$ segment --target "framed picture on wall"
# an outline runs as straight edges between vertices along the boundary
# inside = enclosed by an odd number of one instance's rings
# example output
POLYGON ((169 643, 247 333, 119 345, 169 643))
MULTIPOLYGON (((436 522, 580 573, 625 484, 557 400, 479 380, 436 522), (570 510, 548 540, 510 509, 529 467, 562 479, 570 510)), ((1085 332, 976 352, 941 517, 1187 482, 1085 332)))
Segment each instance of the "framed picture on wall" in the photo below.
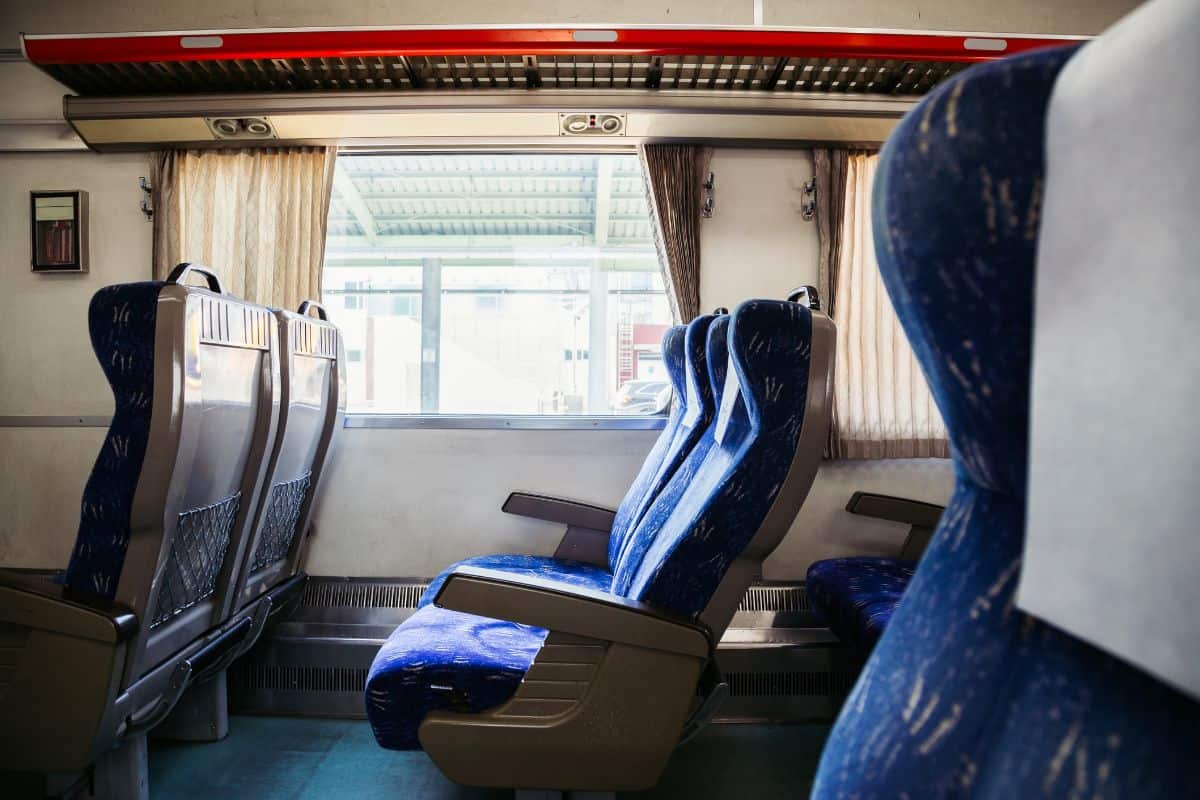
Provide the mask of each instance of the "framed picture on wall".
POLYGON ((31 191, 30 196, 31 228, 31 257, 32 271, 42 273, 84 273, 88 272, 87 191, 31 191))

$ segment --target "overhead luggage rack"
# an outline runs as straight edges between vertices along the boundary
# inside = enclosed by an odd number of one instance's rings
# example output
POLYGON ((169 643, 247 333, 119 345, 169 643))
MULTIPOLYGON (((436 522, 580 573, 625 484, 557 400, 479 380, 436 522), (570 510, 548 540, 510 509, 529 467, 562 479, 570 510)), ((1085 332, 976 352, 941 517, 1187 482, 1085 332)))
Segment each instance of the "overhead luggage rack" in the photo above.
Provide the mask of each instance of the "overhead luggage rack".
POLYGON ((968 65, 1021 51, 1073 42, 1078 38, 999 34, 844 31, 799 29, 659 27, 609 28, 527 27, 262 30, 24 36, 21 43, 29 60, 74 91, 64 102, 64 117, 87 146, 99 151, 324 144, 369 147, 516 147, 620 149, 647 142, 764 143, 792 146, 823 142, 875 147, 924 93, 968 65), (596 116, 595 129, 572 121, 596 116))
POLYGON ((45 64, 43 70, 81 95, 230 93, 255 92, 419 91, 553 88, 622 90, 641 89, 738 90, 769 92, 863 93, 893 95, 920 95, 966 66, 966 62, 696 55, 660 57, 587 55, 558 56, 451 55, 439 56, 378 56, 345 58, 241 59, 214 61, 139 62, 88 64, 45 64))
POLYGON ((74 91, 86 96, 260 92, 424 91, 510 89, 702 90, 789 93, 839 93, 918 96, 969 64, 1025 50, 1075 41, 1075 37, 1051 37, 950 33, 876 32, 747 28, 500 28, 454 29, 420 27, 403 29, 289 30, 260 32, 235 31, 23 37, 27 58, 74 91))

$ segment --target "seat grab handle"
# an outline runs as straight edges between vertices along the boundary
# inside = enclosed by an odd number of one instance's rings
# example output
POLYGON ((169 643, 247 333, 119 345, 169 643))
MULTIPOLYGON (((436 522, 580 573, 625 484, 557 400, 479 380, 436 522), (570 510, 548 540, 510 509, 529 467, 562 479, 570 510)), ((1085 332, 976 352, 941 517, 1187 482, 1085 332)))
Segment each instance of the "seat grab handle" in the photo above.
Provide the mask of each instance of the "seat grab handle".
POLYGON ((219 294, 224 293, 219 277, 209 268, 203 265, 186 262, 177 265, 170 273, 167 278, 168 283, 184 284, 188 275, 193 272, 204 276, 210 290, 219 294))
POLYGON ((819 295, 817 289, 810 285, 803 285, 797 287, 787 294, 786 299, 791 302, 799 303, 807 307, 812 310, 821 310, 821 305, 819 295))
POLYGON ((318 314, 319 319, 327 321, 328 317, 327 311, 321 303, 311 300, 305 300, 300 305, 297 312, 301 317, 307 315, 310 309, 316 309, 318 314))

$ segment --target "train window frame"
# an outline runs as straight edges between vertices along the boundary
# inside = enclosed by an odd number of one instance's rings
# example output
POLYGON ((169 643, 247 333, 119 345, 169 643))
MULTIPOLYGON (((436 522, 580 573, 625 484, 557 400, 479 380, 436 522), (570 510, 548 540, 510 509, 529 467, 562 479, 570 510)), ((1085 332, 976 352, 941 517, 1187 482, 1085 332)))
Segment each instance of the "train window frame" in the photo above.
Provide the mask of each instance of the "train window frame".
MULTIPOLYGON (((455 428, 633 430, 662 428, 668 409, 660 404, 648 414, 640 408, 623 413, 615 407, 623 385, 646 378, 627 368, 623 345, 629 334, 622 335, 625 317, 634 318, 625 306, 631 301, 638 309, 638 325, 647 329, 634 338, 637 348, 648 351, 647 365, 662 364, 656 336, 672 323, 666 278, 655 243, 654 221, 645 199, 641 164, 633 147, 580 150, 510 149, 498 150, 427 149, 416 151, 401 149, 339 150, 337 157, 323 269, 322 299, 336 324, 346 320, 351 312, 368 319, 388 303, 389 310, 376 316, 391 315, 395 301, 405 298, 405 317, 412 316, 421 332, 407 331, 408 346, 420 335, 420 348, 406 356, 402 373, 387 365, 390 375, 402 374, 410 396, 416 383, 420 406, 409 396, 408 403, 364 402, 364 378, 356 375, 360 383, 352 389, 344 422, 348 428, 404 428, 451 429, 455 428), (589 232, 578 228, 571 237, 554 237, 557 251, 538 255, 548 261, 530 265, 519 250, 519 233, 508 236, 499 247, 511 255, 507 271, 511 276, 518 267, 531 266, 548 273, 543 281, 563 280, 553 273, 576 272, 576 281, 567 289, 498 287, 458 289, 481 315, 500 307, 510 293, 521 291, 533 296, 557 293, 566 296, 577 321, 583 316, 584 337, 559 340, 557 350, 585 353, 587 357, 570 360, 565 369, 585 376, 582 401, 579 394, 564 398, 565 392, 557 392, 548 408, 538 395, 537 410, 474 409, 441 404, 442 351, 429 348, 431 332, 424 327, 423 306, 435 296, 438 306, 431 318, 436 320, 435 348, 444 334, 443 310, 447 293, 443 275, 454 272, 459 283, 475 264, 451 263, 437 257, 436 275, 430 276, 431 259, 416 246, 405 256, 404 228, 377 227, 371 214, 387 204, 367 204, 362 195, 372 196, 377 183, 389 184, 385 176, 368 175, 371 162, 352 160, 361 158, 394 159, 411 166, 415 159, 441 159, 443 165, 455 162, 473 191, 450 198, 486 212, 478 216, 487 223, 489 206, 473 196, 478 175, 471 164, 565 164, 563 171, 581 163, 594 165, 595 174, 585 175, 582 185, 591 186, 569 197, 595 219, 589 232), (364 236, 370 224, 372 247, 384 238, 380 231, 392 231, 388 247, 379 248, 381 263, 371 265, 371 255, 360 247, 356 249, 358 272, 347 271, 347 227, 356 235, 364 236), (377 288, 364 276, 367 269, 391 268, 409 262, 409 275, 389 274, 386 287, 377 288), (613 219, 612 206, 620 205, 625 212, 619 219, 633 224, 624 228, 625 239, 609 234, 622 228, 613 219), (602 306, 606 321, 592 324, 590 315, 593 304, 602 306), (591 353, 598 350, 603 361, 592 366, 591 353), (424 389, 427 381, 438 387, 431 396, 424 389), (602 392, 606 404, 599 410, 596 404, 602 392), (600 329, 604 329, 598 349, 594 341, 600 329), (597 390, 591 389, 598 377, 604 381, 597 390), (560 255, 568 261, 566 267, 555 260, 560 255), (615 191, 619 178, 624 192, 615 191), (624 294, 641 298, 629 301, 624 294), (631 227, 640 235, 628 235, 631 227), (341 169, 361 165, 364 169, 341 169), (605 282, 597 287, 597 276, 605 282)), ((455 255, 487 262, 488 236, 476 233, 474 242, 461 236, 447 235, 461 251, 455 255)), ((346 366, 360 371, 377 368, 366 352, 368 345, 342 324, 347 349, 358 351, 359 360, 346 366)), ((565 194, 526 189, 522 196, 537 202, 543 197, 555 202, 567 200, 565 194)), ((441 197, 454 196, 452 183, 441 185, 441 197)), ((419 172, 410 178, 401 170, 391 173, 421 184, 419 172)), ((504 275, 503 259, 494 259, 497 274, 504 275)), ((431 241, 430 226, 420 226, 426 241, 431 241)), ((531 176, 526 186, 542 186, 531 176)), ((515 169, 504 173, 519 180, 515 169)), ((529 237, 540 242, 552 237, 529 237)), ((393 355, 379 358, 388 362, 393 355)), ((402 202, 392 209, 405 208, 402 202)))

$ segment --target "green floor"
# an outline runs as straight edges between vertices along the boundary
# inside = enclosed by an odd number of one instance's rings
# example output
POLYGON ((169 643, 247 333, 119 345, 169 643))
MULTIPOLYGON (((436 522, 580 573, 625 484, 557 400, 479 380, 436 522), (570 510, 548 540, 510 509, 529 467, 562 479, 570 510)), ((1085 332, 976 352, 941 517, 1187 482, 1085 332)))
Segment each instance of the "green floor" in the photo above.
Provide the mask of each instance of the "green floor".
MULTIPOLYGON (((446 780, 423 752, 393 752, 377 747, 366 721, 237 716, 231 718, 229 738, 217 743, 195 745, 151 743, 149 760, 151 795, 155 800, 230 798, 253 800, 283 799, 376 798, 419 800, 511 798, 512 792, 466 788, 446 780)), ((627 798, 805 798, 829 727, 822 724, 774 726, 756 725, 713 725, 676 753, 657 787, 648 792, 621 795, 627 798)))

